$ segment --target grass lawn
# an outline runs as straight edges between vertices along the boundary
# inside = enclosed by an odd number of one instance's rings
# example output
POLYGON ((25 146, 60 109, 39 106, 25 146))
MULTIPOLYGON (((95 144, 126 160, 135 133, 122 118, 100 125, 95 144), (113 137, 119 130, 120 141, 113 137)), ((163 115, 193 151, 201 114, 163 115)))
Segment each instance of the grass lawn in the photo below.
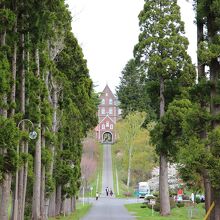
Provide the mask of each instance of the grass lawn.
MULTIPOLYGON (((128 204, 124 206, 128 209, 129 213, 130 212, 135 216, 137 220, 187 220, 191 219, 189 214, 190 212, 189 207, 175 208, 171 210, 171 215, 166 217, 162 217, 156 212, 155 211, 152 217, 152 213, 151 209, 147 208, 140 208, 141 204, 136 203, 134 204, 128 204)), ((195 210, 193 210, 193 213, 194 215, 192 219, 195 219, 202 220, 205 215, 205 211, 203 208, 203 204, 198 204, 195 210)))
POLYGON ((49 220, 58 220, 56 219, 63 220, 80 220, 80 218, 84 216, 86 214, 87 214, 91 207, 91 204, 85 204, 84 206, 80 203, 81 204, 77 204, 76 211, 72 214, 68 216, 64 217, 63 216, 59 216, 54 218, 49 218, 49 220))

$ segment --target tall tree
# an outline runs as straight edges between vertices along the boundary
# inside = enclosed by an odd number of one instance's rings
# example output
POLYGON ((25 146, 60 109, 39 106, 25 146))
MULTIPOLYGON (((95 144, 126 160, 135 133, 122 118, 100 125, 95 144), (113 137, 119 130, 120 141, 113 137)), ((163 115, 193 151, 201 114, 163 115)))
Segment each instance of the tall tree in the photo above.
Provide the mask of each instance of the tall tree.
MULTIPOLYGON (((8 212, 10 192, 13 191, 12 219, 21 220, 25 218, 37 220, 38 219, 48 219, 48 211, 45 207, 45 203, 52 193, 54 199, 48 204, 55 210, 55 203, 58 208, 56 214, 64 213, 71 197, 71 206, 73 211, 73 203, 76 192, 79 188, 81 149, 81 141, 89 129, 96 125, 97 121, 96 113, 97 97, 93 90, 92 81, 89 76, 86 61, 76 39, 71 32, 71 17, 64 0, 44 1, 11 0, 0 2, 0 72, 0 161, 0 197, 0 219, 8 220, 8 212), (29 126, 23 123, 22 119, 27 119, 32 121, 38 133, 37 141, 28 141, 28 134, 29 126), (60 167, 68 171, 62 182, 62 170, 54 171, 60 167), (16 124, 22 129, 22 136, 18 135, 16 124), (56 158, 60 159, 61 163, 53 164, 56 158), (11 179, 15 182, 11 186, 11 179)), ((55 211, 50 214, 54 215, 55 211)))
POLYGON ((144 122, 146 114, 143 112, 133 112, 129 114, 128 114, 124 120, 123 121, 123 127, 120 127, 120 129, 118 131, 120 138, 120 142, 124 144, 122 145, 125 145, 127 149, 128 158, 127 177, 127 187, 129 190, 131 178, 132 161, 132 157, 134 149, 134 141, 137 135, 140 131, 141 127, 144 122))
MULTIPOLYGON (((7 50, 7 32, 13 28, 15 20, 15 14, 8 8, 9 4, 7 1, 1 1, 0 6, 0 62, 0 72, 1 70, 0 83, 1 87, 0 92, 0 116, 6 118, 8 117, 8 103, 9 105, 8 95, 10 91, 10 79, 11 75, 10 70, 9 53, 7 50)), ((3 173, 3 177, 0 186, 1 191, 0 214, 0 219, 7 220, 8 216, 7 208, 9 204, 11 182, 12 178, 12 174, 11 170, 5 170, 3 173)), ((0 153, 3 160, 10 156, 10 145, 8 148, 2 144, 0 153)))
MULTIPOLYGON (((176 97, 186 93, 187 87, 193 83, 195 79, 195 70, 191 63, 191 60, 186 51, 187 50, 188 42, 184 35, 184 25, 181 20, 179 7, 176 0, 172 1, 166 0, 155 1, 151 0, 149 1, 145 1, 144 8, 139 15, 139 21, 140 29, 139 42, 134 49, 134 53, 136 58, 145 72, 149 85, 153 85, 158 95, 157 98, 159 101, 159 106, 157 106, 158 118, 162 118, 164 115, 169 103, 176 97)), ((161 215, 169 215, 170 213, 169 193, 168 184, 168 169, 167 165, 168 161, 167 154, 168 147, 165 142, 155 142, 160 156, 160 176, 159 180, 160 202, 160 211, 161 215)), ((155 102, 155 96, 151 96, 151 102, 155 102)))
POLYGON ((211 200, 208 205, 206 203, 206 207, 210 206, 211 202, 215 201, 215 206, 214 210, 211 215, 210 219, 220 219, 220 202, 219 197, 220 193, 219 188, 215 181, 216 175, 214 175, 215 170, 219 169, 218 165, 215 162, 219 154, 215 151, 218 147, 217 143, 212 141, 214 137, 214 139, 218 139, 218 135, 219 123, 218 116, 220 112, 219 103, 219 85, 218 85, 220 69, 220 65, 219 58, 220 50, 219 43, 220 45, 219 34, 220 29, 219 27, 220 23, 219 21, 220 15, 219 10, 215 7, 219 7, 219 1, 215 0, 211 1, 201 0, 197 1, 196 0, 197 24, 198 27, 203 25, 203 30, 207 30, 202 33, 202 26, 200 33, 200 39, 198 47, 198 54, 199 64, 204 68, 201 72, 199 67, 199 73, 204 73, 198 76, 203 77, 203 81, 209 77, 210 85, 207 90, 210 97, 210 102, 207 103, 210 107, 211 121, 211 132, 208 136, 208 138, 211 137, 211 145, 208 146, 208 150, 210 149, 212 155, 212 159, 215 166, 208 166, 208 172, 206 175, 206 180, 211 182, 211 199, 209 195, 210 187, 206 188, 207 200, 211 200), (208 67, 209 71, 208 73, 204 71, 205 64, 208 67))
POLYGON ((150 104, 148 94, 146 90, 145 81, 145 77, 143 73, 138 67, 134 59, 132 59, 128 61, 121 74, 123 75, 120 78, 120 84, 117 88, 117 95, 120 102, 120 107, 122 110, 123 117, 124 117, 128 114, 133 111, 143 111, 148 112, 149 115, 152 112, 150 106, 150 104))

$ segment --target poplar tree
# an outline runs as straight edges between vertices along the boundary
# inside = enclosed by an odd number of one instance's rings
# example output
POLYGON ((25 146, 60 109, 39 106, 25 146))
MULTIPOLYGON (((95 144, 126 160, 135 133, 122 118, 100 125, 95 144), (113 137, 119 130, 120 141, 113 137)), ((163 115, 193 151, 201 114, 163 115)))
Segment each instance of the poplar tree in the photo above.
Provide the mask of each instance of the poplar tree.
MULTIPOLYGON (((176 0, 172 1, 167 0, 145 1, 143 10, 139 14, 140 35, 138 44, 135 46, 134 51, 135 58, 139 61, 140 68, 144 70, 147 80, 149 86, 154 86, 155 94, 159 94, 156 96, 151 94, 150 99, 152 103, 158 100, 159 105, 157 105, 155 111, 158 112, 158 119, 162 119, 166 111, 168 104, 175 98, 186 96, 188 88, 195 81, 195 71, 190 58, 186 51, 188 45, 188 41, 184 35, 184 25, 181 20, 179 7, 176 0)), ((155 144, 160 157, 160 176, 159 180, 160 202, 160 214, 164 216, 170 214, 170 208, 168 182, 168 166, 167 168, 168 159, 167 155, 169 147, 161 136, 160 139, 153 142, 155 144)))

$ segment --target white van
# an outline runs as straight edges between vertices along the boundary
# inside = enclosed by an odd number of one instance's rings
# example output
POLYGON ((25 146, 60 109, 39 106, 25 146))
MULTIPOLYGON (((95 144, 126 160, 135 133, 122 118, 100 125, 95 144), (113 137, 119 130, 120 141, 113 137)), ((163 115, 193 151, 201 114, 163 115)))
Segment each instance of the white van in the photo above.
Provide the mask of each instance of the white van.
POLYGON ((139 198, 143 198, 147 195, 150 195, 150 187, 148 183, 146 182, 139 182, 138 185, 138 194, 139 198))

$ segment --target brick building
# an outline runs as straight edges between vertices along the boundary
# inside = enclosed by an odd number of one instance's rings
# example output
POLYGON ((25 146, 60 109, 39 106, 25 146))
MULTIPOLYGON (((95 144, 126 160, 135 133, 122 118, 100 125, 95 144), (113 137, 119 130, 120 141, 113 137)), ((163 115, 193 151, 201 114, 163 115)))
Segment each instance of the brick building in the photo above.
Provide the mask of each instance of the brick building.
POLYGON ((116 122, 120 117, 120 110, 118 106, 118 102, 116 98, 110 89, 108 85, 106 85, 103 91, 100 95, 100 101, 101 101, 98 107, 98 116, 99 122, 95 130, 96 132, 96 139, 103 143, 114 143, 116 139, 116 135, 115 128, 116 122))

